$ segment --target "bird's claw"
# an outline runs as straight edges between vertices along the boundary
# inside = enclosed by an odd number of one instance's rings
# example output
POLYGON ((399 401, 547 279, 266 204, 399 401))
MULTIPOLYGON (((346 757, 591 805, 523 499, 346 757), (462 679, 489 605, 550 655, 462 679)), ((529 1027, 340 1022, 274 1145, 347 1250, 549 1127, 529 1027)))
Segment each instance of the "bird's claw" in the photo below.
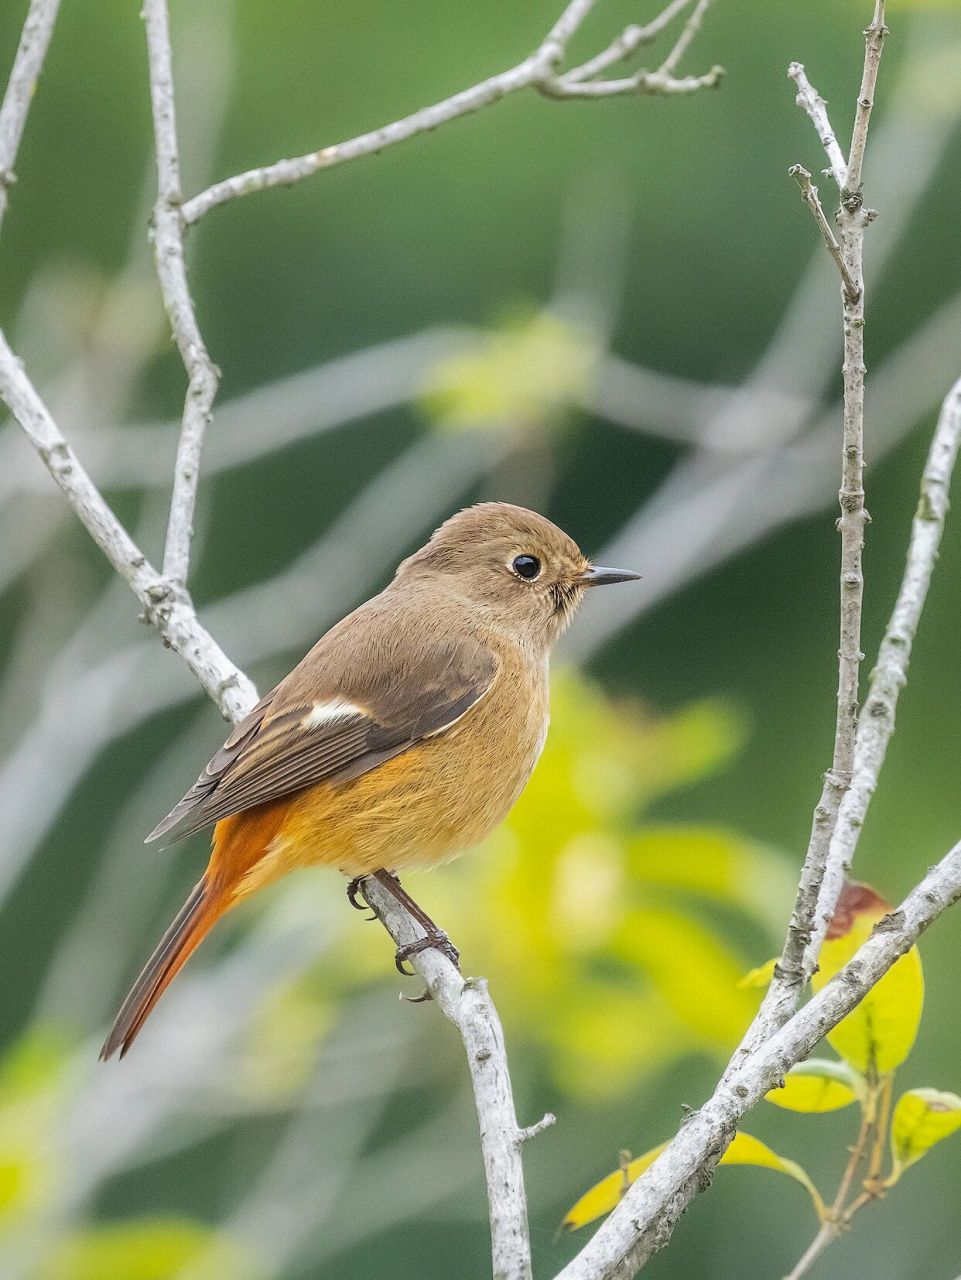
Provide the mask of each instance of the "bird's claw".
POLYGON ((432 993, 426 988, 419 997, 411 997, 401 992, 401 998, 406 1002, 415 1004, 420 1003, 429 1002, 433 1000, 432 993))
POLYGON ((362 887, 366 876, 358 876, 351 879, 348 884, 346 890, 349 903, 355 910, 362 911, 369 909, 369 904, 366 900, 363 894, 362 887))
POLYGON ((459 952, 443 930, 435 929, 427 932, 424 936, 397 948, 395 955, 395 964, 399 972, 405 976, 413 976, 413 971, 405 968, 404 962, 411 956, 429 949, 436 949, 452 963, 455 968, 459 968, 459 952))

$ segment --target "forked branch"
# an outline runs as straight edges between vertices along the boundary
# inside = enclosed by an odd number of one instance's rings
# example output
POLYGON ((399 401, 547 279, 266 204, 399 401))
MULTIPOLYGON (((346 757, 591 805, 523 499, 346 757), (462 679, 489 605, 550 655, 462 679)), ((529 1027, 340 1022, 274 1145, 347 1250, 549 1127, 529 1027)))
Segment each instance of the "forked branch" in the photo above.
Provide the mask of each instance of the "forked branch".
POLYGON ((381 151, 485 107, 513 93, 532 88, 554 99, 598 98, 633 94, 666 96, 687 94, 718 85, 724 72, 718 66, 701 76, 675 77, 674 69, 696 33, 712 0, 698 0, 695 11, 664 63, 655 71, 641 70, 623 80, 597 80, 599 74, 657 37, 677 15, 687 8, 691 0, 673 0, 647 26, 630 26, 598 55, 565 73, 558 73, 572 38, 595 5, 596 0, 572 0, 535 51, 518 64, 453 95, 367 133, 302 155, 254 168, 215 183, 182 204, 183 221, 190 226, 218 205, 249 194, 296 183, 321 171, 381 151))

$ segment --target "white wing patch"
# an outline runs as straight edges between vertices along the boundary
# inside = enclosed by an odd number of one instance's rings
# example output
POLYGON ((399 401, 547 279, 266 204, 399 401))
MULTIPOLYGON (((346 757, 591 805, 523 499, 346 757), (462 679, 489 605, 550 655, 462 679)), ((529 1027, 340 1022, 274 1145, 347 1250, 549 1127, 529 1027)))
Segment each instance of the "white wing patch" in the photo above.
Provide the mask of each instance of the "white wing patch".
POLYGON ((342 698, 335 698, 313 704, 312 708, 301 722, 303 728, 309 730, 316 729, 337 721, 358 717, 369 717, 367 709, 342 698))

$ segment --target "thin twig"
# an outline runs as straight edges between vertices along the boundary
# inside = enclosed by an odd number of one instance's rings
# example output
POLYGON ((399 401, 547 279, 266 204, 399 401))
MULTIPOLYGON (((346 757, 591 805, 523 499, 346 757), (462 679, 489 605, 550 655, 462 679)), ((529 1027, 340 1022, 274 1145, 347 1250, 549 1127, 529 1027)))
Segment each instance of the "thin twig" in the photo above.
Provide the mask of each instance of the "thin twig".
POLYGON ((817 1233, 798 1261, 789 1273, 785 1276, 784 1280, 800 1280, 809 1270, 812 1265, 821 1255, 838 1237, 839 1229, 837 1222, 825 1221, 820 1227, 817 1233))
POLYGON ((167 0, 145 0, 143 11, 146 30, 151 103, 156 153, 158 193, 154 209, 153 230, 156 268, 163 301, 189 381, 183 409, 163 561, 163 573, 177 589, 186 585, 203 443, 219 381, 219 372, 209 356, 198 325, 189 289, 184 249, 181 187, 167 0))
POLYGON ((9 188, 16 180, 14 167, 36 85, 44 62, 58 12, 60 0, 31 0, 7 86, 0 109, 0 227, 7 209, 9 188))
MULTIPOLYGON (((573 0, 535 51, 516 66, 488 78, 467 89, 391 123, 338 144, 250 170, 215 183, 183 203, 181 212, 184 223, 191 226, 216 206, 241 196, 292 184, 337 165, 372 154, 481 109, 511 94, 531 87, 554 99, 594 98, 630 94, 686 94, 719 84, 722 70, 715 68, 705 76, 674 79, 669 70, 640 72, 624 80, 592 82, 588 78, 596 72, 597 59, 586 62, 566 75, 557 75, 557 68, 564 57, 570 40, 589 13, 596 0, 573 0)), ((598 56, 602 69, 629 55, 652 32, 656 36, 683 6, 674 0, 645 28, 631 28, 598 56)))
MULTIPOLYGON (((757 1015, 734 1057, 750 1051, 790 1016, 817 959, 812 947, 824 880, 841 804, 852 779, 855 761, 860 666, 863 656, 860 648, 863 589, 862 556, 865 524, 869 521, 863 486, 864 456, 864 321, 863 240, 873 212, 862 209, 860 195, 854 208, 842 203, 838 213, 841 258, 845 269, 842 296, 843 340, 843 389, 840 510, 837 526, 841 540, 837 711, 831 768, 826 772, 801 873, 795 903, 780 962, 757 1015)), ((821 98, 814 91, 799 64, 794 63, 788 73, 799 87, 798 104, 810 115, 834 168, 833 150, 840 153, 821 98)))
POLYGON ((663 75, 668 77, 672 76, 688 48, 700 30, 704 16, 713 0, 698 0, 694 10, 683 27, 677 40, 658 70, 663 75))
MULTIPOLYGON (((863 262, 865 230, 877 215, 874 210, 864 208, 860 190, 861 161, 867 137, 869 115, 866 111, 855 124, 860 131, 857 192, 850 195, 848 175, 842 185, 842 200, 837 214, 842 257, 858 294, 853 296, 842 290, 843 338, 843 412, 842 483, 839 495, 841 514, 838 524, 842 544, 840 598, 841 622, 839 661, 838 711, 833 772, 841 778, 847 792, 853 777, 858 716, 859 673, 861 660, 860 639, 863 592, 862 556, 865 526, 869 521, 863 486, 864 458, 865 318, 863 262)), ((827 850, 821 850, 809 877, 818 897, 817 910, 811 913, 809 900, 805 905, 804 929, 795 936, 792 960, 799 959, 802 982, 809 977, 817 963, 817 914, 830 907, 832 916, 836 899, 829 904, 823 898, 823 883, 830 860, 830 843, 838 819, 835 813, 827 850)), ((873 23, 867 30, 862 84, 869 83, 873 95, 883 35, 872 35, 876 24, 884 22, 884 0, 876 0, 873 23)))
POLYGON ((890 1119, 894 1077, 888 1075, 873 1093, 871 1099, 872 1111, 863 1116, 858 1142, 851 1149, 851 1155, 829 1214, 810 1244, 785 1280, 800 1280, 820 1255, 848 1229, 855 1215, 868 1204, 877 1201, 884 1193, 879 1187, 879 1179, 890 1119), (864 1189, 849 1205, 845 1203, 862 1159, 869 1154, 870 1158, 867 1172, 862 1184, 864 1189))
POLYGON ((794 178, 800 189, 802 198, 807 205, 841 276, 846 298, 853 302, 857 300, 858 289, 843 258, 840 246, 827 220, 819 199, 817 186, 813 184, 811 174, 802 164, 795 164, 788 170, 789 176, 794 178))
POLYGON ((878 1096, 876 1088, 869 1096, 869 1101, 862 1111, 858 1136, 856 1141, 849 1151, 849 1157, 829 1212, 830 1218, 836 1225, 842 1214, 854 1179, 871 1143, 877 1121, 878 1096))
POLYGON ((844 157, 827 114, 825 101, 814 89, 807 77, 803 64, 795 62, 788 67, 788 75, 795 83, 797 90, 796 104, 805 111, 813 123, 828 159, 831 173, 840 192, 845 185, 846 165, 844 157))
POLYGON ((885 0, 876 0, 873 19, 865 31, 865 56, 861 87, 859 92, 850 150, 842 192, 842 198, 845 202, 858 195, 861 187, 863 162, 880 60, 887 29, 885 25, 885 0))
POLYGON ((581 82, 562 77, 542 81, 535 86, 544 96, 558 100, 582 98, 601 98, 635 94, 655 96, 687 95, 704 89, 719 87, 724 75, 724 68, 717 65, 702 75, 674 78, 657 71, 641 69, 628 78, 581 82))
POLYGON ((633 24, 627 27, 611 43, 607 48, 588 60, 564 74, 563 79, 567 82, 592 79, 611 66, 626 60, 639 48, 653 41, 660 32, 681 12, 691 4, 693 0, 672 0, 661 13, 644 26, 633 24))

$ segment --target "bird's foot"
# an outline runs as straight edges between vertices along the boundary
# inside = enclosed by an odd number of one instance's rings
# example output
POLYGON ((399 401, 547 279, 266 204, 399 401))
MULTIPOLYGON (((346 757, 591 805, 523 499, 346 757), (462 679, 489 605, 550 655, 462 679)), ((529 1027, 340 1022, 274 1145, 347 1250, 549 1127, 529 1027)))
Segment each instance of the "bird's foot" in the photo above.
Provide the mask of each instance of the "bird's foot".
POLYGON ((395 963, 398 970, 403 976, 413 976, 414 970, 405 967, 405 961, 411 956, 429 949, 436 949, 459 970, 459 952, 444 931, 435 927, 428 930, 425 936, 398 947, 395 956, 395 963))
POLYGON ((346 893, 351 906, 356 910, 361 911, 369 910, 369 906, 363 894, 363 883, 367 877, 364 875, 352 877, 347 886, 346 893))
POLYGON ((347 887, 347 897, 352 907, 356 910, 361 911, 370 910, 370 914, 365 918, 369 922, 377 921, 378 917, 367 901, 363 890, 363 886, 366 876, 353 877, 347 887))

